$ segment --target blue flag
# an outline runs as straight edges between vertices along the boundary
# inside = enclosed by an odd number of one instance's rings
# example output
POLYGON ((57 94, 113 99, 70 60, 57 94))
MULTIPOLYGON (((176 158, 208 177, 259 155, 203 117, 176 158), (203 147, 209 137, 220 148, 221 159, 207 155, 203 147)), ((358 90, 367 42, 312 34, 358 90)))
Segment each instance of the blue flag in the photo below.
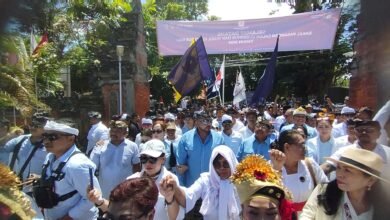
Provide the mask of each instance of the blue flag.
POLYGON ((250 104, 252 106, 258 104, 256 103, 261 103, 265 102, 265 100, 269 95, 271 92, 273 88, 274 81, 275 75, 275 70, 277 59, 278 47, 279 37, 278 35, 274 51, 265 69, 263 74, 260 78, 254 93, 253 94, 250 104))
POLYGON ((169 75, 168 74, 168 79, 175 88, 177 92, 184 96, 188 94, 193 90, 198 87, 203 80, 208 80, 214 77, 213 76, 208 60, 208 58, 202 37, 200 37, 197 41, 190 46, 180 60, 171 71, 169 75))

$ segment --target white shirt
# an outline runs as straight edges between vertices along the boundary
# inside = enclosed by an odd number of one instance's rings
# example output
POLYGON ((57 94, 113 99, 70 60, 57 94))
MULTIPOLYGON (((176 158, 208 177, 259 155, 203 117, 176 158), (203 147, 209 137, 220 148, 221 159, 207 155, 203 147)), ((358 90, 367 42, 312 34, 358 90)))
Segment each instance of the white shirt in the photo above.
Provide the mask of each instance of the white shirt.
POLYGON ((140 163, 139 156, 139 152, 138 148, 135 143, 127 139, 125 139, 122 143, 117 146, 114 145, 110 142, 105 142, 103 146, 94 148, 92 152, 90 157, 92 161, 96 164, 99 174, 98 178, 101 188, 103 198, 108 199, 111 191, 115 187, 129 176, 133 174, 132 168, 134 164, 140 163))
POLYGON ((241 133, 243 141, 244 140, 247 138, 248 138, 254 134, 254 132, 247 127, 249 126, 246 126, 242 128, 238 131, 241 133))
POLYGON ((224 144, 229 147, 233 151, 237 158, 238 154, 238 152, 240 147, 242 143, 242 136, 239 132, 233 131, 232 130, 232 134, 230 136, 225 133, 222 131, 221 130, 221 134, 224 140, 224 144))
POLYGON ((332 130, 332 136, 335 138, 340 137, 346 135, 347 135, 347 126, 345 122, 342 123, 341 123, 334 125, 334 126, 332 130))
POLYGON ((274 127, 276 131, 279 131, 280 130, 280 126, 285 122, 286 122, 286 117, 285 119, 284 115, 281 115, 277 117, 276 118, 274 122, 274 127))
POLYGON ((87 151, 86 152, 88 153, 95 147, 97 142, 101 140, 108 140, 109 138, 109 131, 107 127, 101 122, 99 122, 93 125, 92 126, 88 133, 87 139, 88 139, 87 151))
POLYGON ((334 147, 335 152, 341 148, 352 144, 354 143, 349 142, 348 137, 348 135, 345 135, 337 138, 335 138, 335 142, 334 147))
MULTIPOLYGON (((297 173, 293 174, 288 174, 283 166, 282 171, 283 182, 285 186, 289 189, 293 196, 293 202, 296 203, 305 202, 309 197, 314 188, 314 183, 311 177, 310 172, 308 168, 305 163, 305 159, 298 162, 298 168, 297 173)), ((310 158, 310 160, 316 180, 317 184, 324 183, 328 182, 328 179, 320 167, 314 160, 310 158)))
POLYGON ((238 131, 244 127, 246 126, 240 121, 236 119, 235 122, 235 123, 232 128, 233 131, 240 132, 238 131))
MULTIPOLYGON (((160 193, 159 192, 157 202, 155 206, 155 209, 154 220, 168 220, 168 211, 166 206, 165 205, 165 197, 160 193)), ((162 179, 168 175, 171 175, 174 179, 179 186, 179 182, 177 176, 169 171, 164 167, 162 167, 161 171, 158 177, 155 181, 156 185, 160 191, 160 187, 159 185, 162 179)), ((125 179, 137 178, 143 176, 144 172, 145 171, 141 171, 133 174, 125 179)), ((180 220, 184 219, 184 215, 185 213, 184 208, 180 206, 180 209, 178 215, 176 219, 180 220)))
POLYGON ((358 216, 352 205, 348 197, 348 194, 345 192, 343 192, 344 196, 343 197, 342 203, 340 209, 341 207, 343 219, 346 219, 347 214, 348 212, 352 220, 368 220, 372 219, 373 215, 373 209, 371 205, 370 209, 366 212, 362 213, 359 215, 358 216))

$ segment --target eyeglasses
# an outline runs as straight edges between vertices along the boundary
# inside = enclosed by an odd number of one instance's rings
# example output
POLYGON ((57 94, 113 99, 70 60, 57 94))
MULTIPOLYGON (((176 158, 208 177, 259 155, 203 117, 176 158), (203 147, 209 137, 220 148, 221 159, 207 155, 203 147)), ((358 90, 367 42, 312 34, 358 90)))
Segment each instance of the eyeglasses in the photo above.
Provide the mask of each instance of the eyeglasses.
POLYGON ((158 158, 145 156, 141 156, 140 158, 140 162, 143 164, 146 164, 148 162, 152 164, 155 164, 157 162, 158 158))
POLYGON ((355 131, 358 133, 371 133, 375 132, 376 129, 374 128, 361 128, 357 127, 359 128, 355 128, 355 131))
POLYGON ((163 130, 152 130, 152 132, 153 134, 158 133, 159 134, 163 132, 163 130))
POLYGON ((227 161, 223 161, 221 164, 218 160, 214 160, 216 161, 213 161, 213 165, 215 169, 221 169, 222 167, 228 169, 226 168, 230 168, 230 166, 228 162, 227 161))
POLYGON ((204 118, 199 120, 202 124, 206 125, 211 124, 212 120, 209 118, 204 118))
POLYGON ((67 134, 51 133, 44 133, 43 132, 42 137, 45 140, 46 139, 52 142, 57 140, 62 136, 72 136, 71 134, 67 134))

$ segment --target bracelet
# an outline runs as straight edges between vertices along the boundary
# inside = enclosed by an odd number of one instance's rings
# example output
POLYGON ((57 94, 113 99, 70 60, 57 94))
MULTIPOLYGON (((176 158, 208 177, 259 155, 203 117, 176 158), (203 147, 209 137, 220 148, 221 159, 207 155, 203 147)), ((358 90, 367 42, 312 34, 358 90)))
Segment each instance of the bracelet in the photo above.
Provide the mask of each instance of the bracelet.
POLYGON ((165 198, 165 205, 170 205, 175 201, 174 198, 173 198, 171 202, 168 202, 165 198))
POLYGON ((105 202, 103 198, 103 200, 100 204, 96 204, 95 202, 95 206, 98 207, 102 206, 104 203, 105 202))

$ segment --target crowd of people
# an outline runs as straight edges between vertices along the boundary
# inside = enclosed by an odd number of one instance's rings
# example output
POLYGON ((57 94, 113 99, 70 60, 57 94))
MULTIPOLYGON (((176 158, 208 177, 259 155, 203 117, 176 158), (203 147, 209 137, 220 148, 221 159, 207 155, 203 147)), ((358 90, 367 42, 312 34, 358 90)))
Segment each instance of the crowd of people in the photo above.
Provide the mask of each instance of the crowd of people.
MULTIPOLYGON (((35 219, 171 219, 224 219, 387 219, 390 213, 385 207, 390 197, 390 150, 389 146, 390 124, 390 101, 376 113, 367 107, 357 109, 350 107, 347 98, 345 104, 336 108, 329 99, 326 106, 298 105, 271 103, 254 107, 242 107, 214 105, 193 106, 187 102, 185 106, 150 110, 141 117, 136 114, 113 115, 108 123, 103 123, 101 113, 94 111, 88 113, 90 128, 87 135, 88 142, 84 147, 78 144, 79 131, 77 125, 68 120, 50 118, 47 113, 36 113, 32 118, 28 134, 12 133, 5 122, 1 122, 0 162, 17 175, 21 182, 19 186, 35 211, 35 219)), ((0 196, 0 206, 7 205, 0 196)))

